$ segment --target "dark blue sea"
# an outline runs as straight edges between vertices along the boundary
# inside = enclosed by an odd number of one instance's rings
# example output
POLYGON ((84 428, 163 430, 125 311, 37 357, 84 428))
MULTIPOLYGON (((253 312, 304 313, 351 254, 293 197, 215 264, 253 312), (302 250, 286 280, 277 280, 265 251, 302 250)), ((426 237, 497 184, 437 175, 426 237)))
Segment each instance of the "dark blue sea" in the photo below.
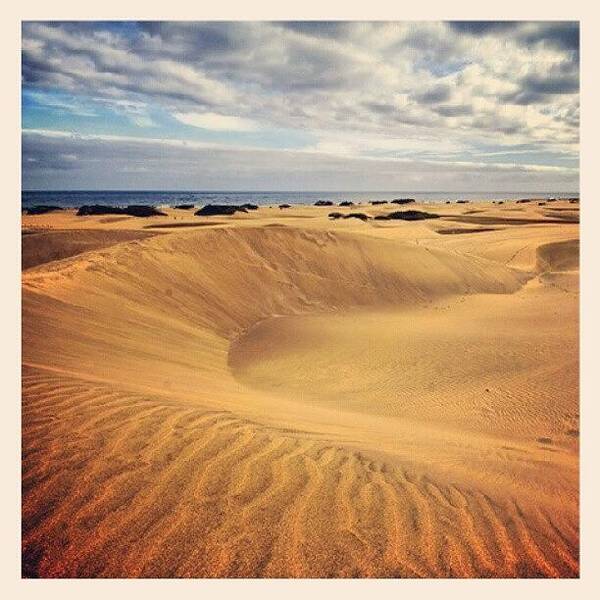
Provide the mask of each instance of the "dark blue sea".
POLYGON ((51 191, 22 191, 22 204, 24 208, 40 204, 58 205, 65 208, 91 204, 105 204, 117 206, 125 206, 129 204, 160 205, 169 206, 186 203, 201 206, 207 204, 236 204, 251 203, 259 205, 276 205, 281 203, 296 204, 312 204, 318 200, 329 200, 337 203, 341 201, 366 202, 374 200, 392 200, 398 198, 413 198, 418 201, 439 202, 461 199, 469 200, 474 202, 496 199, 504 200, 526 198, 580 197, 578 192, 521 192, 423 192, 401 191, 388 192, 376 191, 366 192, 348 191, 326 192, 273 191, 120 191, 51 191))

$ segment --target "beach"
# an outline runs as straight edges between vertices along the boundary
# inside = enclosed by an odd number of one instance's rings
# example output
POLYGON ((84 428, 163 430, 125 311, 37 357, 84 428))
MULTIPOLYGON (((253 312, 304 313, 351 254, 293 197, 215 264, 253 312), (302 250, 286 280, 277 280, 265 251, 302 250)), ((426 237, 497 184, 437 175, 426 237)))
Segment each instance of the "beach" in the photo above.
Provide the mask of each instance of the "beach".
POLYGON ((196 216, 193 209, 160 208, 166 214, 147 218, 124 215, 79 216, 72 209, 22 217, 22 572, 24 577, 387 577, 410 578, 477 577, 579 577, 579 201, 542 199, 498 202, 268 206, 229 215, 196 216), (378 218, 407 209, 436 216, 417 220, 378 218))

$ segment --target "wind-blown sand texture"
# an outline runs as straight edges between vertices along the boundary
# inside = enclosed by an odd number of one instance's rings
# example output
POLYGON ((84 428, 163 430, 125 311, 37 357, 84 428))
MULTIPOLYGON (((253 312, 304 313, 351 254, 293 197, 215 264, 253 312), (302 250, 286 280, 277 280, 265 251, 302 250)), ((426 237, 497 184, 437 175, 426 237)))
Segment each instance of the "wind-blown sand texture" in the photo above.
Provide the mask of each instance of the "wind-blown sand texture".
MULTIPOLYGON (((579 207, 556 201, 552 208, 569 208, 569 219, 557 218, 558 210, 509 202, 501 204, 415 206, 443 216, 426 222, 329 220, 330 207, 261 208, 248 214, 202 218, 168 209, 166 218, 76 217, 73 211, 22 218, 24 229, 44 232, 46 246, 35 245, 36 233, 24 236, 35 265, 23 271, 23 576, 28 577, 577 577, 579 572, 578 449, 579 422, 578 371, 579 207)), ((398 207, 364 205, 334 210, 381 215, 398 207)))

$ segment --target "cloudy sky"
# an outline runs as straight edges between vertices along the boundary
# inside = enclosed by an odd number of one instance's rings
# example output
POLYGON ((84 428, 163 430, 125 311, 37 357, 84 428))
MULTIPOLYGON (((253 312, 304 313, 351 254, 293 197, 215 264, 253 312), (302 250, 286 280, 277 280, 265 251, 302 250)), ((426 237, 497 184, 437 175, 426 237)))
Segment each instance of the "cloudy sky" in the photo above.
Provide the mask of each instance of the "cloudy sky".
POLYGON ((106 23, 30 22, 23 24, 22 51, 23 189, 319 190, 502 191, 578 191, 579 170, 579 28, 576 22, 341 22, 248 22, 106 23))

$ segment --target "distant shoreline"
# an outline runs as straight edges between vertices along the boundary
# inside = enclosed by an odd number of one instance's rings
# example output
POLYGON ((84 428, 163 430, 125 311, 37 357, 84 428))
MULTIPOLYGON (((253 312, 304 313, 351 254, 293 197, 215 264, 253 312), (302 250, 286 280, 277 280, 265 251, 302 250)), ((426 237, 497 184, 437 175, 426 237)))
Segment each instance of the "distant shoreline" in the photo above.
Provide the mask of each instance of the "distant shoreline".
POLYGON ((473 202, 482 202, 495 200, 540 199, 580 197, 578 192, 565 192, 541 191, 527 192, 523 191, 501 192, 420 192, 402 191, 388 192, 374 191, 370 192, 356 191, 321 192, 277 191, 174 191, 148 190, 144 191, 128 190, 34 190, 22 192, 21 201, 23 207, 44 204, 51 204, 67 208, 77 208, 83 205, 96 204, 105 204, 119 206, 134 204, 162 205, 167 206, 183 203, 190 203, 198 205, 211 204, 241 204, 247 202, 263 206, 285 203, 293 205, 311 205, 320 200, 331 201, 336 204, 342 201, 347 201, 367 203, 371 201, 390 201, 397 198, 414 198, 417 202, 430 203, 443 203, 447 201, 466 200, 473 202))

